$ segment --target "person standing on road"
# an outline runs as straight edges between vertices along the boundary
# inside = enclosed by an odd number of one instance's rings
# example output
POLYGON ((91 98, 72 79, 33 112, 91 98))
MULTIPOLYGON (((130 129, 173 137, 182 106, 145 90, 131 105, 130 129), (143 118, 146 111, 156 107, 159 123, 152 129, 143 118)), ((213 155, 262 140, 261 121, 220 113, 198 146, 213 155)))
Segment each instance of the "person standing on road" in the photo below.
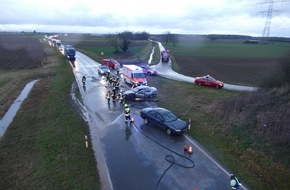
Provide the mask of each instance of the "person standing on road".
POLYGON ((112 95, 112 92, 109 90, 108 89, 106 96, 108 103, 109 105, 110 103, 110 99, 112 95))
POLYGON ((130 109, 128 105, 129 104, 126 104, 124 105, 125 109, 124 113, 125 115, 125 122, 127 122, 131 120, 130 109))
POLYGON ((86 82, 86 77, 84 76, 83 75, 82 80, 83 86, 87 85, 85 84, 86 82))
POLYGON ((110 79, 110 72, 107 72, 106 75, 106 82, 108 83, 110 79))
POLYGON ((116 69, 117 73, 117 76, 119 76, 120 69, 118 65, 116 69))
POLYGON ((230 183, 232 190, 240 189, 241 184, 238 178, 233 174, 231 174, 230 177, 231 181, 230 179, 230 183))
POLYGON ((119 94, 120 105, 124 105, 124 99, 122 91, 120 91, 119 94))

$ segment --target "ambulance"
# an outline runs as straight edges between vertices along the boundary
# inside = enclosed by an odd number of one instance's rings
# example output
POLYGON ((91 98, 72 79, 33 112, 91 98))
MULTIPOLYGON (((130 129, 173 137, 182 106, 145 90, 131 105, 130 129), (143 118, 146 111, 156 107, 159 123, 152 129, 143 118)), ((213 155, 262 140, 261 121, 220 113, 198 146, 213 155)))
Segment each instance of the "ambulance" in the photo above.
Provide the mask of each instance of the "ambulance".
POLYGON ((124 82, 125 82, 132 85, 133 86, 147 85, 147 80, 142 68, 138 66, 134 65, 123 65, 122 74, 123 74, 123 78, 124 82))

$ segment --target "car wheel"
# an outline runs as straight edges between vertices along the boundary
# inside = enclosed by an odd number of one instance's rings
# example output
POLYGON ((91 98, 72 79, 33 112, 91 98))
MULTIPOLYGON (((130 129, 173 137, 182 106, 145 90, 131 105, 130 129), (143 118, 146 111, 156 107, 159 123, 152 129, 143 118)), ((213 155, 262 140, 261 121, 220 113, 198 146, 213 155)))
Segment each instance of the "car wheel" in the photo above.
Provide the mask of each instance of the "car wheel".
POLYGON ((199 86, 201 86, 201 83, 198 83, 199 86))
POLYGON ((149 120, 147 118, 143 118, 145 119, 143 120, 145 125, 148 125, 149 124, 149 120))
POLYGON ((219 86, 216 86, 216 89, 219 89, 219 86))
POLYGON ((166 131, 167 134, 170 135, 172 134, 172 132, 170 128, 167 128, 166 131))

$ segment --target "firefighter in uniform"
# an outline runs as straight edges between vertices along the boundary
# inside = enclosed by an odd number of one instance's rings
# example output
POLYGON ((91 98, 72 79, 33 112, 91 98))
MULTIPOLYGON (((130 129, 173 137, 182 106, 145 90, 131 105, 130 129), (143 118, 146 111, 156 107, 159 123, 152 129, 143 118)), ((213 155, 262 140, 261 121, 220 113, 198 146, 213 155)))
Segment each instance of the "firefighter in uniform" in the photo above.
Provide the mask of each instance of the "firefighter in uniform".
POLYGON ((86 81, 86 77, 84 76, 83 75, 82 80, 83 86, 85 86, 86 81))
POLYGON ((237 177, 236 178, 234 174, 231 174, 230 177, 231 180, 230 183, 232 190, 235 190, 240 189, 241 184, 237 177))
POLYGON ((120 105, 124 105, 124 99, 122 91, 120 91, 119 94, 120 105))
POLYGON ((107 97, 108 104, 110 104, 110 99, 112 95, 112 93, 109 89, 106 94, 106 99, 107 97))
POLYGON ((107 72, 106 75, 106 82, 108 83, 110 79, 110 72, 107 72))
POLYGON ((116 93, 119 93, 119 78, 118 78, 114 80, 113 87, 115 89, 116 93))
POLYGON ((130 108, 129 107, 127 104, 124 105, 125 109, 124 113, 125 115, 125 122, 127 122, 131 120, 130 108))

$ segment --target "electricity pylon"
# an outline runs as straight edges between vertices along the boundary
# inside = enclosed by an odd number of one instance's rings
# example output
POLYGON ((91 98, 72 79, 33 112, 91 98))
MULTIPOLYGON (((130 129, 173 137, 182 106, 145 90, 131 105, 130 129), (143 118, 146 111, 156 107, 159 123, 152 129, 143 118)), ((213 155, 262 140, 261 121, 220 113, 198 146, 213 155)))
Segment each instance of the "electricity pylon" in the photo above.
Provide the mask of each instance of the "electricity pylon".
POLYGON ((281 12, 277 10, 274 10, 273 8, 275 3, 282 2, 287 2, 287 0, 278 0, 280 1, 274 0, 267 0, 258 4, 268 4, 269 6, 267 10, 262 11, 258 12, 264 14, 266 13, 266 19, 264 28, 263 33, 262 35, 263 39, 268 39, 270 35, 270 31, 271 21, 273 13, 274 12, 281 12))

